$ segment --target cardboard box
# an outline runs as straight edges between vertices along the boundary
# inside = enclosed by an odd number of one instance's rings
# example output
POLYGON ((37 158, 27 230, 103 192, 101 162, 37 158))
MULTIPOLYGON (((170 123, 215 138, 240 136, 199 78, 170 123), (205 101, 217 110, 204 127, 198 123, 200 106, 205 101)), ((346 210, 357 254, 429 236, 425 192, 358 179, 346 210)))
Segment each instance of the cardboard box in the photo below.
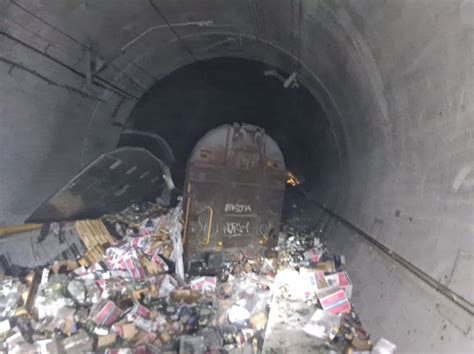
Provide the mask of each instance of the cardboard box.
POLYGON ((192 290, 197 290, 205 292, 210 291, 214 291, 216 287, 217 283, 217 278, 215 277, 206 276, 202 276, 191 281, 190 284, 192 290))
POLYGON ((327 288, 328 286, 328 284, 324 275, 324 272, 322 271, 316 271, 312 274, 314 274, 314 276, 316 292, 317 293, 327 288))
POLYGON ((351 311, 351 306, 344 291, 345 290, 340 289, 330 294, 319 299, 324 311, 332 314, 337 315, 343 313, 347 313, 351 311))
POLYGON ((336 271, 336 269, 335 262, 332 260, 328 261, 318 263, 315 269, 329 273, 337 272, 336 271))
POLYGON ((133 316, 137 316, 141 317, 145 319, 150 319, 151 315, 151 311, 149 309, 142 305, 138 303, 133 306, 131 313, 133 316))
POLYGON ((135 325, 132 323, 124 323, 120 324, 117 324, 112 326, 112 331, 120 337, 126 340, 131 340, 138 332, 135 325))
POLYGON ((315 295, 318 295, 326 289, 328 289, 328 285, 323 271, 311 270, 313 269, 300 268, 300 276, 301 280, 300 283, 302 287, 303 294, 302 298, 306 301, 315 295))
POLYGON ((117 321, 122 314, 122 312, 118 306, 114 302, 110 300, 103 300, 98 303, 91 309, 91 313, 94 314, 93 319, 96 324, 100 326, 110 326, 117 321))
POLYGON ((352 290, 353 288, 352 283, 349 277, 348 276, 347 272, 340 272, 335 274, 327 275, 326 274, 325 279, 329 288, 340 288, 344 290, 348 299, 351 299, 352 295, 352 290))
POLYGON ((99 336, 97 341, 97 345, 98 349, 104 349, 111 346, 115 343, 117 335, 114 333, 103 336, 99 336))

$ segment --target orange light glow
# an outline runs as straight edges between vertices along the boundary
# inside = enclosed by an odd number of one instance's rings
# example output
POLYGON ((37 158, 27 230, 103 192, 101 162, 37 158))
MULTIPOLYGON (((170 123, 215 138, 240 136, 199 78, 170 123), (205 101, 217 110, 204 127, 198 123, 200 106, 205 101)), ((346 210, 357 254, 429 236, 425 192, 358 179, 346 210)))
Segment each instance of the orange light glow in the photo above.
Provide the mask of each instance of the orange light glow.
POLYGON ((288 171, 287 178, 287 184, 292 186, 296 186, 300 184, 301 183, 300 181, 292 172, 288 171))

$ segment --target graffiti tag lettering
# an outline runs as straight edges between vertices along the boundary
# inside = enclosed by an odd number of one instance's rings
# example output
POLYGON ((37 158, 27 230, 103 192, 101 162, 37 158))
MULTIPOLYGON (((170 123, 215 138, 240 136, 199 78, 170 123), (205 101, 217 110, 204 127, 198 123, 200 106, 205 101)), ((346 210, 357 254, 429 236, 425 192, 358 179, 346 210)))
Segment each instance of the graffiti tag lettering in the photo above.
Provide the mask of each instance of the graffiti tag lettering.
POLYGON ((238 222, 226 222, 223 227, 224 234, 230 237, 236 237, 241 236, 244 234, 249 234, 250 230, 250 222, 247 221, 246 223, 238 222))
POLYGON ((226 213, 230 212, 239 213, 251 213, 252 211, 252 209, 250 205, 248 204, 230 203, 226 203, 225 206, 225 211, 226 213))

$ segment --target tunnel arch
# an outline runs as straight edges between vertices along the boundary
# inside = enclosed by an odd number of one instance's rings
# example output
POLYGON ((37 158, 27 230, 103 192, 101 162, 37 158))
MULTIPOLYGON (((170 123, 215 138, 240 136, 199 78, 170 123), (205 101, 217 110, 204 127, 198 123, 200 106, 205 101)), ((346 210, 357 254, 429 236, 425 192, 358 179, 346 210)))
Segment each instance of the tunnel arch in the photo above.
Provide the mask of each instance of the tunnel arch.
MULTIPOLYGON (((212 24, 208 29, 205 25, 196 32, 190 33, 187 27, 177 27, 175 31, 182 30, 178 38, 171 33, 164 41, 150 45, 135 43, 129 54, 132 62, 137 62, 148 71, 153 60, 147 58, 157 58, 160 65, 160 52, 177 52, 172 57, 181 60, 162 72, 163 76, 195 60, 194 56, 201 60, 231 55, 251 59, 260 60, 287 72, 298 68, 300 80, 308 87, 324 108, 331 122, 339 147, 342 165, 340 169, 344 171, 347 185, 343 194, 348 196, 336 203, 326 200, 322 201, 337 209, 343 205, 352 205, 352 210, 359 210, 360 195, 367 193, 367 189, 361 189, 362 183, 355 182, 356 188, 351 187, 353 169, 357 180, 370 179, 388 161, 392 160, 393 150, 391 121, 388 117, 382 81, 370 50, 344 7, 322 3, 317 5, 310 5, 312 17, 305 25, 316 35, 321 37, 311 39, 328 45, 326 57, 312 59, 296 53, 293 44, 283 41, 282 43, 246 30, 232 23, 223 23, 212 18, 212 24), (354 150, 356 155, 364 155, 374 147, 370 145, 372 139, 384 149, 385 161, 379 160, 380 167, 372 164, 374 160, 365 162, 364 166, 360 163, 351 163, 354 159, 349 156, 354 150), (210 46, 230 36, 236 36, 240 53, 235 53, 230 47, 214 48, 213 53, 204 53, 198 48, 210 46), (367 135, 364 141, 348 135, 348 123, 358 125, 358 119, 360 124, 368 126, 372 136, 367 135), (341 80, 345 80, 344 92, 338 92, 329 86, 338 84, 341 80), (346 62, 337 63, 331 68, 332 60, 336 58, 346 58, 346 62), (217 30, 213 27, 239 29, 238 32, 217 30), (191 56, 185 50, 200 54, 191 56), (344 75, 339 75, 340 68, 344 68, 344 75), (356 95, 357 99, 346 97, 356 95), (346 204, 348 198, 353 201, 346 204), (320 68, 321 64, 327 67, 320 68)), ((96 153, 96 145, 112 146, 103 142, 103 133, 98 136, 85 137, 84 155, 89 157, 84 160, 90 160, 96 153), (92 146, 92 153, 88 155, 87 140, 98 142, 92 146)), ((113 77, 112 82, 127 81, 122 72, 113 77)), ((186 18, 178 15, 176 19, 167 21, 175 23, 186 23, 186 18)), ((210 17, 196 15, 192 17, 206 22, 210 17)), ((341 184, 329 187, 332 191, 341 189, 341 184)), ((143 39, 149 42, 153 40, 153 33, 143 39)), ((299 46, 305 48, 304 40, 299 37, 299 46)), ((132 37, 132 41, 147 31, 147 29, 132 37)), ((104 129, 91 127, 92 132, 104 129)), ((125 70, 131 69, 131 64, 126 64, 125 70)), ((306 47, 310 53, 312 47, 306 47)), ((102 123, 96 124, 99 128, 102 123)))
MULTIPOLYGON (((474 266, 473 223, 474 198, 472 185, 473 123, 473 103, 468 99, 474 94, 474 5, 460 0, 335 1, 241 0, 229 2, 184 0, 154 0, 163 15, 158 15, 147 1, 46 1, 6 0, 1 3, 1 119, 0 138, 6 148, 1 158, 3 188, 0 192, 3 207, 0 222, 4 224, 18 223, 93 157, 115 146, 123 124, 136 102, 154 83, 176 69, 194 61, 177 38, 176 33, 199 60, 230 56, 263 61, 290 74, 296 66, 290 55, 299 59, 299 78, 325 108, 341 143, 347 182, 344 201, 331 207, 360 228, 473 302, 474 296, 468 272, 474 266), (212 21, 217 25, 229 25, 228 29, 203 28, 165 28, 109 64, 106 59, 114 57, 122 46, 152 26, 182 23, 189 21, 212 21), (241 49, 238 41, 221 42, 232 35, 232 27, 240 30, 243 44, 241 49), (89 78, 92 63, 100 69, 89 78), (270 44, 283 50, 271 49, 270 44)), ((353 257, 362 266, 368 263, 360 256, 363 246, 356 246, 353 257)), ((416 319, 403 312, 394 315, 404 324, 416 319)), ((342 187, 328 177, 327 189, 330 193, 342 187)))
MULTIPOLYGON (((277 53, 268 56, 263 63, 275 67, 281 71, 290 74, 290 69, 299 65, 298 81, 308 88, 313 95, 321 104, 331 124, 334 137, 338 143, 339 156, 341 163, 340 168, 345 171, 346 177, 350 175, 350 167, 347 163, 348 159, 347 137, 338 108, 329 92, 320 79, 303 63, 297 62, 296 58, 282 48, 266 41, 261 41, 257 42, 255 36, 245 35, 241 36, 251 40, 250 45, 257 45, 256 53, 244 55, 229 55, 225 52, 206 56, 199 59, 203 61, 219 58, 232 57, 253 60, 259 60, 266 51, 266 47, 277 53), (277 58, 282 55, 284 58, 277 58)), ((89 122, 90 126, 89 133, 84 139, 83 148, 83 155, 86 156, 83 160, 91 160, 97 153, 93 147, 89 153, 87 146, 87 140, 97 141, 101 141, 104 137, 101 127, 103 123, 100 121, 101 117, 95 123, 97 108, 91 115, 89 122)), ((169 70, 160 80, 171 74, 180 68, 192 64, 192 61, 188 61, 184 64, 179 64, 169 70)), ((132 105, 123 115, 122 122, 126 120, 135 105, 132 105)), ((118 130, 113 137, 107 144, 109 148, 114 146, 114 139, 118 139, 118 130)), ((113 83, 120 79, 121 73, 113 81, 113 83)), ((170 41, 176 43, 176 38, 170 41)), ((97 107, 103 103, 98 102, 97 107)), ((350 177, 345 179, 349 181, 350 177)))
MULTIPOLYGON (((286 150, 290 168, 304 171, 327 169, 333 166, 339 175, 343 175, 342 161, 328 163, 323 159, 298 166, 300 158, 309 154, 315 157, 331 150, 331 160, 341 159, 338 149, 338 142, 324 111, 308 90, 300 82, 297 88, 285 88, 284 82, 291 74, 281 72, 264 63, 236 58, 225 57, 200 61, 181 68, 165 77, 142 96, 133 109, 123 128, 145 131, 161 135, 173 148, 177 157, 177 167, 184 172, 184 165, 193 145, 208 130, 225 123, 244 122, 261 126, 271 136, 276 133, 280 146, 286 150), (325 145, 331 145, 330 149, 321 149, 325 145), (304 143, 306 148, 297 147, 304 143), (295 135, 300 135, 300 139, 295 139, 295 135), (295 149, 302 149, 298 154, 295 149), (268 75, 269 70, 274 75, 268 75)), ((344 195, 340 193, 333 200, 340 199, 344 195)), ((309 182, 314 179, 306 177, 309 182)), ((306 183, 308 187, 313 183, 306 183)))

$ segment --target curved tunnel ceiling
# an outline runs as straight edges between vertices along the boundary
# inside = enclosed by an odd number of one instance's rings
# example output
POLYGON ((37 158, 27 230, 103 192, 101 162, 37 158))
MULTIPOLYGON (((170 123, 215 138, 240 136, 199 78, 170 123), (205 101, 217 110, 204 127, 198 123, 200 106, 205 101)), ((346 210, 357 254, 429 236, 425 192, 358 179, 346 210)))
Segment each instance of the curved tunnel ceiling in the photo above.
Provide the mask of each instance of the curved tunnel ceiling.
POLYGON ((279 0, 198 1, 194 0, 114 1, 6 0, 1 2, 0 81, 2 124, 0 138, 4 147, 1 157, 2 205, 1 223, 9 224, 21 221, 30 211, 89 160, 116 146, 121 127, 139 98, 161 78, 182 66, 201 60, 226 56, 255 60, 297 75, 298 79, 320 103, 331 126, 341 165, 326 168, 327 177, 343 172, 343 183, 337 178, 327 178, 328 196, 343 189, 344 200, 321 200, 356 225, 468 299, 474 300, 473 290, 465 270, 473 268, 474 196, 474 122, 472 118, 474 65, 474 2, 458 0, 337 1, 279 0))

